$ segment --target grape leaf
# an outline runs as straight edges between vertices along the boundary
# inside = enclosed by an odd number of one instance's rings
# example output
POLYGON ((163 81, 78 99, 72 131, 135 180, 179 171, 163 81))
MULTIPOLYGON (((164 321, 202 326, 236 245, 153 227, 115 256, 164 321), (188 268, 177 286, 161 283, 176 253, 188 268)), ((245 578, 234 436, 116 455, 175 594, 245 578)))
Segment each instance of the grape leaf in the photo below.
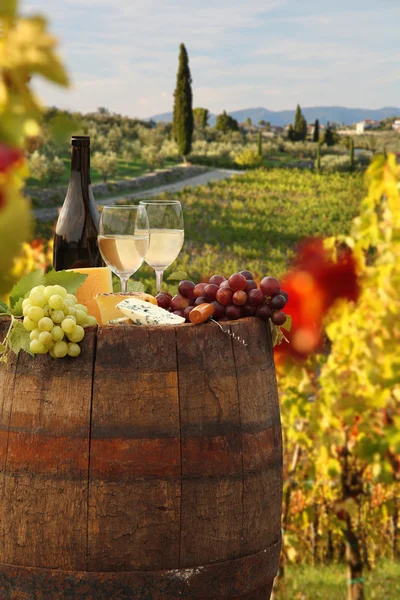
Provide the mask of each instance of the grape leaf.
POLYGON ((131 292, 144 292, 145 290, 144 286, 142 282, 138 281, 129 280, 128 283, 128 291, 131 292))
POLYGON ((0 300, 0 315, 5 314, 9 314, 10 312, 10 310, 7 304, 0 300))
POLYGON ((47 286, 54 285, 59 285, 65 288, 68 293, 75 294, 76 290, 83 284, 87 277, 87 274, 82 274, 78 272, 70 271, 60 271, 50 270, 44 277, 42 283, 47 286))
POLYGON ((176 271, 169 275, 169 276, 167 279, 167 281, 180 281, 186 279, 187 279, 188 276, 186 272, 180 271, 176 271))
POLYGON ((5 351, 6 353, 7 348, 4 344, 0 343, 0 355, 4 353, 5 351))
POLYGON ((16 303, 12 309, 11 312, 15 317, 19 317, 22 316, 23 312, 22 304, 24 300, 24 299, 22 296, 16 303))
POLYGON ((289 315, 287 315, 287 317, 286 321, 281 327, 287 331, 290 332, 292 327, 292 317, 289 315))
POLYGON ((289 342, 282 331, 280 326, 278 326, 274 325, 270 320, 271 333, 272 337, 272 343, 273 347, 274 347, 281 344, 284 339, 287 342, 289 342))
POLYGON ((16 304, 20 298, 24 298, 31 290, 34 287, 43 283, 43 271, 39 269, 22 278, 15 284, 10 293, 10 307, 13 309, 16 304))
POLYGON ((8 340, 8 344, 11 351, 18 355, 21 349, 33 356, 32 352, 30 350, 30 335, 28 331, 24 328, 22 322, 15 322, 9 335, 8 340))

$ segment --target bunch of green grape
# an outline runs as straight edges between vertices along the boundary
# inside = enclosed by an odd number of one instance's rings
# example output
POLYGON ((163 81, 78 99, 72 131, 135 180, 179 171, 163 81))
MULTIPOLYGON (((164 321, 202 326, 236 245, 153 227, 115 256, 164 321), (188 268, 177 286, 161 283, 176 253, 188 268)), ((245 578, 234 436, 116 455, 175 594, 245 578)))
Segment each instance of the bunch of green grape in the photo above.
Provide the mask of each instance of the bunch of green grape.
POLYGON ((40 285, 33 288, 30 293, 29 297, 24 300, 22 305, 24 318, 23 325, 26 330, 30 332, 30 349, 33 354, 46 354, 48 351, 53 358, 62 358, 66 356, 77 357, 82 352, 79 344, 85 336, 84 327, 97 324, 96 318, 89 315, 86 307, 78 302, 77 298, 73 294, 69 294, 65 288, 59 285, 49 286, 40 285))

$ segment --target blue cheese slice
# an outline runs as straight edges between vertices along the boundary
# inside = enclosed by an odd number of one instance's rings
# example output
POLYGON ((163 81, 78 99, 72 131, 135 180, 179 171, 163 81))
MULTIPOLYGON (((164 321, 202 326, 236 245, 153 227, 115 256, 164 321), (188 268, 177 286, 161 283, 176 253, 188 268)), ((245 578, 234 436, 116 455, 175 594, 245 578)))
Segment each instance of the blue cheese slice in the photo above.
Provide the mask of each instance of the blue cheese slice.
POLYGON ((185 322, 185 318, 179 316, 169 312, 162 308, 136 298, 129 298, 119 303, 117 307, 121 312, 132 320, 135 325, 178 325, 185 322))

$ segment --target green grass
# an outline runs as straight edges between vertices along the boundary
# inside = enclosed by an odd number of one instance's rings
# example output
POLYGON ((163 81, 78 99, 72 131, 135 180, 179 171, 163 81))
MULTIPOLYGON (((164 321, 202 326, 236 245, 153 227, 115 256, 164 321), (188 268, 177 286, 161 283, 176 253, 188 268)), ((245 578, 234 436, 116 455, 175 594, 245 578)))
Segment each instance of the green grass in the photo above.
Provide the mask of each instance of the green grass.
MULTIPOLYGON (((332 565, 328 566, 319 566, 315 568, 308 566, 290 566, 287 570, 284 584, 279 592, 278 600, 346 600, 347 596, 346 587, 346 571, 344 565, 332 565)), ((370 572, 365 573, 366 600, 398 600, 400 596, 400 564, 383 560, 370 572)))
MULTIPOLYGON (((164 279, 174 270, 184 270, 195 282, 215 273, 228 275, 242 269, 251 269, 256 276, 272 275, 279 277, 285 272, 300 240, 306 236, 326 236, 349 233, 352 219, 358 214, 359 204, 365 193, 361 175, 333 173, 319 174, 309 171, 275 169, 271 170, 260 169, 226 180, 195 188, 187 188, 172 196, 182 201, 185 223, 185 244, 179 257, 167 271, 164 279)), ((155 292, 155 278, 153 269, 143 265, 134 277, 144 282, 147 291, 155 292)), ((51 226, 47 224, 37 224, 36 237, 50 237, 51 226)))
MULTIPOLYGON (((118 160, 118 172, 116 176, 108 180, 107 182, 112 182, 125 179, 131 179, 149 173, 149 169, 145 161, 140 158, 130 161, 126 161, 120 158, 118 160)), ((61 157, 65 165, 65 173, 61 180, 55 184, 45 184, 36 179, 30 177, 27 181, 27 186, 31 188, 49 188, 68 185, 70 177, 70 156, 66 157, 61 157)), ((92 183, 100 183, 103 181, 101 175, 91 166, 91 177, 92 183)), ((165 168, 176 166, 176 162, 172 161, 166 161, 164 167, 165 168)))
MULTIPOLYGON (((261 170, 247 172, 232 179, 192 189, 186 189, 172 197, 180 199, 184 210, 185 226, 185 243, 181 254, 169 270, 185 270, 195 282, 214 273, 228 275, 242 269, 249 269, 259 276, 269 275, 280 276, 285 272, 300 240, 306 236, 326 236, 349 233, 352 219, 358 214, 359 204, 365 193, 361 174, 318 174, 308 171, 274 169, 269 171, 261 170)), ((143 280, 147 284, 153 284, 154 274, 144 265, 135 277, 143 280)))

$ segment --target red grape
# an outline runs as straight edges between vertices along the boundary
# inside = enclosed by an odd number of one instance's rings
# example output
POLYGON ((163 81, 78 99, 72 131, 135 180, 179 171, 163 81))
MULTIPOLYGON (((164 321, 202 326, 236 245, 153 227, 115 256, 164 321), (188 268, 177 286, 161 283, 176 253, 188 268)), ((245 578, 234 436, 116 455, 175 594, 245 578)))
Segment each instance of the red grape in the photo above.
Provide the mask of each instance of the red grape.
POLYGON ((265 320, 269 319, 272 315, 273 311, 271 309, 268 305, 262 305, 257 309, 257 313, 256 313, 261 319, 265 320))
POLYGON ((260 306, 263 304, 264 300, 264 295, 262 291, 258 289, 252 289, 248 294, 248 303, 254 306, 260 306))
POLYGON ((285 313, 283 311, 279 310, 280 311, 276 311, 272 314, 271 319, 272 323, 273 323, 278 326, 282 326, 286 321, 287 317, 285 313))
POLYGON ((220 275, 214 275, 210 278, 209 282, 210 284, 214 284, 219 286, 222 282, 226 281, 226 279, 224 276, 220 275))
POLYGON ((225 310, 227 318, 230 320, 236 320, 240 318, 241 316, 241 309, 239 306, 233 305, 228 305, 225 310))
POLYGON ((225 308, 221 303, 216 300, 212 302, 212 303, 214 307, 214 313, 213 317, 217 320, 219 320, 223 317, 225 316, 225 308))
POLYGON ((261 280, 260 287, 265 296, 271 296, 271 297, 276 295, 279 294, 280 290, 280 285, 279 281, 275 278, 271 277, 266 277, 261 280))
POLYGON ((246 277, 245 276, 239 273, 238 273, 231 275, 231 276, 228 281, 230 288, 234 291, 245 290, 247 283, 246 277))
POLYGON ((194 306, 189 306, 184 310, 183 315, 186 319, 187 320, 189 320, 189 315, 192 310, 193 310, 194 306))
POLYGON ((278 294, 271 299, 270 305, 272 309, 281 309, 285 306, 286 302, 286 298, 281 294, 278 294))
POLYGON ((247 301, 247 293, 241 290, 240 291, 236 291, 233 295, 232 299, 235 305, 241 306, 245 304, 247 301))
POLYGON ((205 287, 209 284, 205 283, 200 283, 196 285, 193 290, 193 295, 196 299, 197 298, 204 295, 204 291, 205 287))
POLYGON ((205 287, 204 292, 204 296, 210 301, 212 301, 216 299, 216 295, 219 289, 219 286, 215 284, 209 284, 205 287))
POLYGON ((287 293, 286 292, 281 290, 280 293, 280 295, 284 296, 286 300, 287 303, 289 297, 287 293))
POLYGON ((167 309, 171 306, 170 305, 172 298, 170 294, 165 292, 161 292, 156 296, 157 302, 159 307, 166 309, 167 309))
POLYGON ((247 280, 246 281, 246 286, 245 290, 247 294, 248 293, 252 290, 254 289, 258 289, 257 283, 253 280, 249 279, 247 280))
POLYGON ((229 282, 227 280, 223 281, 220 285, 220 288, 226 288, 230 289, 229 282))
POLYGON ((239 272, 247 279, 245 280, 252 280, 254 279, 253 275, 250 271, 246 270, 243 270, 239 272))
POLYGON ((206 297, 202 296, 197 297, 194 303, 194 306, 198 306, 198 305, 206 303, 207 303, 208 305, 209 301, 206 297))
POLYGON ((217 293, 216 298, 222 305, 226 306, 230 304, 231 304, 232 300, 233 292, 231 289, 224 287, 220 287, 217 293))
POLYGON ((177 310, 173 311, 173 314, 180 316, 180 317, 184 317, 184 311, 180 310, 177 310))
POLYGON ((174 311, 182 311, 189 306, 189 300, 181 295, 177 294, 172 298, 170 306, 173 312, 174 311))
POLYGON ((247 317, 253 316, 256 314, 257 308, 258 307, 249 304, 245 304, 245 305, 241 307, 242 312, 242 316, 247 317))
POLYGON ((195 287, 195 285, 192 281, 186 280, 182 280, 179 284, 178 290, 181 295, 187 298, 191 298, 193 295, 193 291, 195 287))

